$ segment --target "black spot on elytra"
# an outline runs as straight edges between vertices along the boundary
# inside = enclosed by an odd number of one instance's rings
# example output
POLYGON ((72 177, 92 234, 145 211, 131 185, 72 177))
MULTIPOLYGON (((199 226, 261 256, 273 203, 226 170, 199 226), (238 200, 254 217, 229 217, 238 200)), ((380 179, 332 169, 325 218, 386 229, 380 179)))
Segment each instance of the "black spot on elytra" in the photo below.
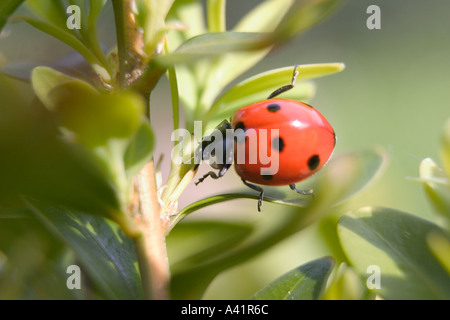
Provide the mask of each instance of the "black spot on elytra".
POLYGON ((234 129, 235 131, 235 142, 239 144, 245 143, 248 137, 245 134, 245 129, 246 131, 245 125, 242 121, 237 123, 234 129))
POLYGON ((235 127, 235 129, 241 129, 245 131, 246 127, 245 129, 245 124, 241 121, 242 122, 238 122, 235 127))
POLYGON ((307 164, 309 169, 312 171, 318 168, 318 167, 320 163, 320 157, 317 155, 312 155, 308 160, 307 164))
POLYGON ((281 108, 282 107, 278 104, 274 104, 276 103, 272 104, 271 104, 267 106, 268 111, 271 112, 276 112, 280 110, 281 108))
POLYGON ((277 137, 272 140, 272 147, 273 149, 278 151, 281 152, 284 150, 285 146, 284 140, 280 137, 277 137))
POLYGON ((267 181, 271 181, 273 179, 273 175, 268 174, 264 174, 263 173, 262 178, 267 181))

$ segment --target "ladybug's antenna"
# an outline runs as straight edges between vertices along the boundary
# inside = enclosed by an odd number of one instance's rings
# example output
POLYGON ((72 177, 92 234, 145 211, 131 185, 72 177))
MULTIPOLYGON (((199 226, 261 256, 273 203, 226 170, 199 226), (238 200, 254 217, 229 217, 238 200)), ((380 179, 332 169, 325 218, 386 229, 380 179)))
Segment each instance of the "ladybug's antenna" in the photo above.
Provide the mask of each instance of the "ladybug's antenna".
POLYGON ((274 91, 267 99, 271 99, 293 88, 294 87, 299 73, 298 67, 297 63, 294 67, 293 75, 292 77, 291 84, 289 85, 284 86, 274 91))

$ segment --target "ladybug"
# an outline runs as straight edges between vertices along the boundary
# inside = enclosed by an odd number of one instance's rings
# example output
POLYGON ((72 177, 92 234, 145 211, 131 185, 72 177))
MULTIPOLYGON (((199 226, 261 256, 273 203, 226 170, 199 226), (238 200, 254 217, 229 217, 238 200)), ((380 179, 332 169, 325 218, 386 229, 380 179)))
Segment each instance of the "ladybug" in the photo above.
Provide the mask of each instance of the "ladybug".
MULTIPOLYGON (((279 95, 293 88, 299 72, 295 65, 291 83, 274 91, 267 99, 241 108, 236 111, 229 121, 225 120, 216 127, 216 134, 204 137, 194 155, 200 160, 209 160, 210 165, 219 172, 210 171, 197 181, 196 186, 208 177, 215 179, 222 177, 234 162, 236 171, 245 185, 259 192, 258 209, 260 212, 264 195, 264 189, 259 185, 276 186, 289 185, 292 190, 302 195, 313 195, 313 190, 298 190, 295 184, 308 178, 322 168, 328 161, 334 150, 336 142, 336 136, 332 127, 321 113, 308 104, 294 100, 275 98, 279 95), (276 159, 276 166, 268 166, 267 159, 261 155, 270 155, 270 159, 276 159), (231 138, 229 132, 233 133, 231 138)), ((199 163, 194 169, 198 169, 199 163)))

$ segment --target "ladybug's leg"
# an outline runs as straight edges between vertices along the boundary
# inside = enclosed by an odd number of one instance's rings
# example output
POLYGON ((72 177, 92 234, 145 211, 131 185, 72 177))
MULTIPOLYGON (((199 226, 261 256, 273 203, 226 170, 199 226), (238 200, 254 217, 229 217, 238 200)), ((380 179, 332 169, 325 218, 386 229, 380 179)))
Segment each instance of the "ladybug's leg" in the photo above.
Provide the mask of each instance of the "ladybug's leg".
POLYGON ((296 80, 299 73, 298 69, 297 71, 298 65, 295 65, 292 79, 291 84, 282 87, 274 91, 267 99, 271 99, 293 88, 295 85, 296 80))
POLYGON ((264 191, 262 187, 249 183, 243 179, 242 178, 243 183, 250 188, 261 193, 260 194, 258 201, 258 211, 261 212, 261 208, 263 200, 264 195, 264 191))
POLYGON ((195 183, 195 185, 197 185, 203 182, 206 178, 210 177, 214 179, 218 179, 222 177, 227 171, 230 167, 232 165, 224 165, 217 174, 215 172, 211 171, 206 174, 195 183))
POLYGON ((289 185, 292 190, 299 194, 306 195, 313 195, 314 193, 315 192, 311 189, 301 190, 296 189, 296 188, 295 184, 290 184, 292 185, 289 185))

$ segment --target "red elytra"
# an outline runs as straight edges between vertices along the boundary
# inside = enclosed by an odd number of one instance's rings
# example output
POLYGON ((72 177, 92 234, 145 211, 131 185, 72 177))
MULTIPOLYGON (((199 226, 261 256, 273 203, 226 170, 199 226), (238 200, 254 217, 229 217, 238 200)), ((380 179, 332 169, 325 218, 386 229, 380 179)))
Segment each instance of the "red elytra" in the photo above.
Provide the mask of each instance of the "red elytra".
POLYGON ((324 116, 318 111, 312 107, 299 101, 284 99, 271 99, 255 103, 237 110, 231 119, 231 127, 235 129, 240 128, 245 130, 248 137, 248 129, 254 129, 254 137, 245 139, 245 143, 235 143, 235 170, 242 179, 262 185, 278 186, 295 184, 309 177, 319 170, 329 159, 333 152, 336 140, 334 130, 324 116), (236 157, 240 154, 245 154, 245 161, 238 161, 236 157), (256 149, 248 146, 256 141, 256 149), (270 158, 271 164, 266 163, 270 158))
MULTIPOLYGON (((241 108, 235 112, 231 119, 231 123, 226 120, 219 124, 216 129, 222 138, 217 141, 210 137, 204 138, 195 153, 197 158, 201 160, 211 159, 220 161, 209 162, 212 167, 220 171, 216 172, 210 171, 198 180, 197 185, 202 182, 208 177, 218 179, 224 175, 232 164, 233 156, 236 170, 245 185, 259 192, 258 211, 261 211, 262 202, 264 198, 264 189, 257 185, 269 185, 274 186, 287 185, 298 194, 309 195, 313 194, 313 189, 298 190, 294 184, 311 176, 327 163, 333 152, 336 141, 334 130, 322 114, 312 107, 300 101, 276 98, 279 95, 293 88, 299 72, 295 65, 291 84, 282 87, 273 92, 267 99, 241 108), (236 135, 239 129, 243 129, 246 135, 238 135, 234 142, 227 138, 227 130, 233 130, 236 135), (222 158, 218 157, 215 151, 211 150, 211 146, 222 151, 222 158)), ((198 164, 193 169, 198 170, 198 164)))

